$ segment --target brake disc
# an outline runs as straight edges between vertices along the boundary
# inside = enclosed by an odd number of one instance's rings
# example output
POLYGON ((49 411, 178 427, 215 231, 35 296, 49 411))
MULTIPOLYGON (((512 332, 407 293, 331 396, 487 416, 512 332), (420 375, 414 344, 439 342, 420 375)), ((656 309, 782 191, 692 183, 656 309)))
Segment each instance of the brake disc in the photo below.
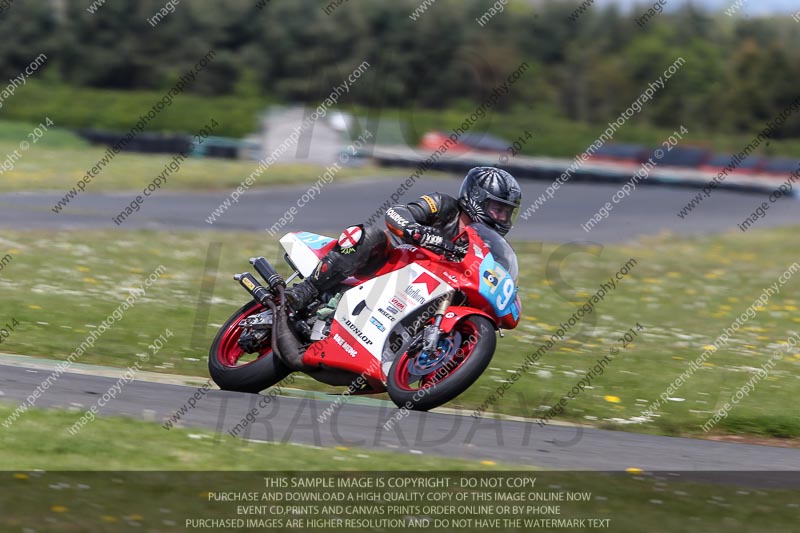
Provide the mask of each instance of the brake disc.
POLYGON ((266 311, 253 315, 249 316, 238 323, 238 327, 252 329, 268 329, 272 327, 274 318, 272 310, 266 310, 266 311))
POLYGON ((440 338, 435 355, 422 352, 408 363, 408 371, 410 375, 421 377, 434 373, 448 364, 455 357, 461 344, 461 334, 457 332, 452 335, 441 339, 440 338))

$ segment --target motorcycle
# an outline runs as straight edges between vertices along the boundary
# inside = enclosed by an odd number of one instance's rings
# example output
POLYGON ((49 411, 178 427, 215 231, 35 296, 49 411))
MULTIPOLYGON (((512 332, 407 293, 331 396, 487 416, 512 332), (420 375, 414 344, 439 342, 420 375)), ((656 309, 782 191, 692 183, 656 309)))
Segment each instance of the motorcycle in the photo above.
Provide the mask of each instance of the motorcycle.
POLYGON ((407 244, 394 247, 385 263, 369 276, 347 278, 339 287, 321 295, 305 309, 292 314, 282 306, 287 282, 310 275, 322 257, 338 243, 335 239, 307 232, 290 232, 279 240, 286 253, 284 259, 295 272, 286 282, 263 256, 249 261, 267 284, 263 285, 249 271, 233 277, 254 299, 234 313, 217 334, 209 352, 209 369, 211 376, 220 389, 256 393, 278 383, 292 372, 302 372, 327 385, 347 386, 350 394, 372 394, 386 392, 396 405, 411 410, 428 410, 450 401, 470 387, 489 365, 496 347, 496 332, 517 327, 522 309, 517 289, 518 267, 516 253, 503 237, 484 224, 473 223, 451 242, 446 240, 442 250, 435 251, 407 244))

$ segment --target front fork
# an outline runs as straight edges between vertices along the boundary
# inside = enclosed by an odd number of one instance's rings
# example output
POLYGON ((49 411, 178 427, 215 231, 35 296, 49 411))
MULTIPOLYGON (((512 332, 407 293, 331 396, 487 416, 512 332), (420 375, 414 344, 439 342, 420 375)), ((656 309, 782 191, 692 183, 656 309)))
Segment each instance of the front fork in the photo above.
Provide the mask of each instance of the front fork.
POLYGON ((435 355, 437 350, 441 333, 440 326, 445 313, 452 302, 453 293, 444 297, 437 308, 434 318, 433 324, 425 326, 423 334, 423 348, 422 352, 427 356, 435 355))

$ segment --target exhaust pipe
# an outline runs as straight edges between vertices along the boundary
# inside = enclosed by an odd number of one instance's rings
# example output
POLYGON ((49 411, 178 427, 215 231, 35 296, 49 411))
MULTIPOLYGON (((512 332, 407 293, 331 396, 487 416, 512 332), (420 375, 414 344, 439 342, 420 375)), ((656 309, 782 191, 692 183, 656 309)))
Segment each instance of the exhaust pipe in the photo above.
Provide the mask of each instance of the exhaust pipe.
POLYGON ((240 285, 252 295, 255 300, 265 306, 267 306, 267 302, 271 300, 272 295, 253 275, 248 272, 240 274, 236 274, 232 277, 241 284, 240 285))
POLYGON ((279 287, 286 288, 286 283, 271 264, 263 257, 254 257, 249 260, 250 263, 268 284, 271 290, 271 292, 276 293, 279 287))
POLYGON ((284 364, 294 371, 315 372, 316 368, 305 365, 302 360, 305 349, 295 334, 288 322, 288 317, 285 306, 285 298, 284 291, 286 284, 283 279, 264 257, 251 258, 250 262, 269 286, 269 290, 265 287, 249 272, 233 276, 253 297, 257 301, 273 311, 274 318, 271 343, 273 352, 284 364), (278 306, 273 295, 277 295, 278 306))

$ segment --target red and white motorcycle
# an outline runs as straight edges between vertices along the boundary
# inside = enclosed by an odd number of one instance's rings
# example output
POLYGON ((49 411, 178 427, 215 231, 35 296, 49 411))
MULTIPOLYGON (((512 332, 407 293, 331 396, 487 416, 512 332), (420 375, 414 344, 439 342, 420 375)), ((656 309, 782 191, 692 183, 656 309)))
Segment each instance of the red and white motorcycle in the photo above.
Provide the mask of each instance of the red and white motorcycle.
MULTIPOLYGON (((224 324, 210 348, 209 368, 212 379, 224 390, 258 392, 275 384, 294 371, 301 371, 326 384, 350 387, 350 393, 377 393, 387 391, 393 402, 408 409, 427 410, 450 401, 471 386, 488 366, 496 347, 495 330, 516 328, 522 308, 517 292, 518 265, 515 252, 506 240, 486 225, 474 223, 453 240, 464 253, 457 258, 410 245, 395 247, 384 265, 368 278, 351 277, 301 312, 290 317, 281 305, 286 283, 264 257, 249 260, 267 284, 263 286, 250 272, 234 276, 253 298, 224 324)), ((286 251, 285 258, 295 272, 290 279, 310 275, 321 258, 336 245, 337 240, 304 231, 286 234, 280 241, 286 251)))

